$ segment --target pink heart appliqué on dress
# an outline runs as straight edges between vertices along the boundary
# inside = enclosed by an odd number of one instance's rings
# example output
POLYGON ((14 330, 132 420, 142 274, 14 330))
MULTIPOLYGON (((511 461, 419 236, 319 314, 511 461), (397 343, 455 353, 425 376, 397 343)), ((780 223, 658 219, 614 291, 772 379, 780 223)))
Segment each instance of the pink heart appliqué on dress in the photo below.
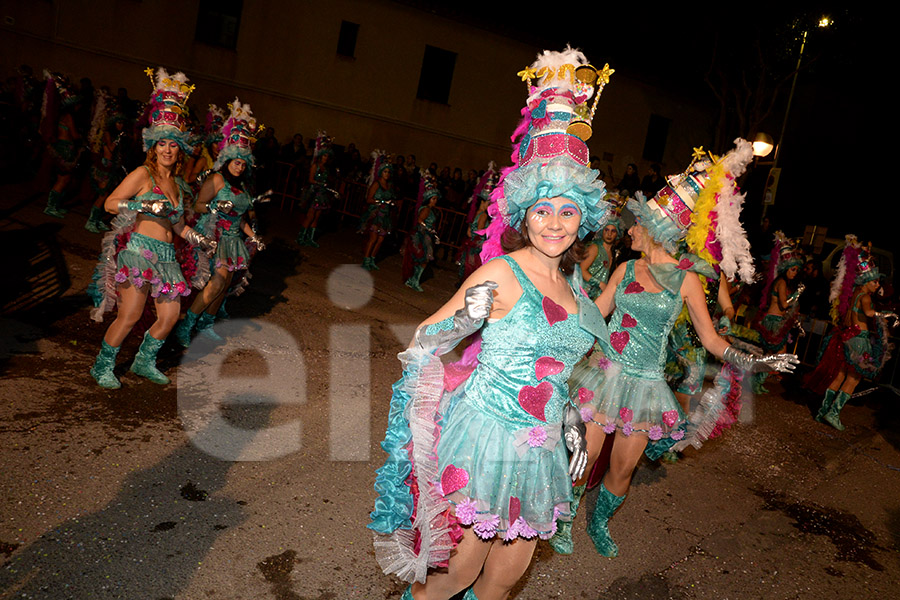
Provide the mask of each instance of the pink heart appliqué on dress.
POLYGON ((578 399, 580 404, 584 404, 591 401, 594 397, 594 393, 593 391, 583 387, 578 389, 578 399))
POLYGON ((636 281, 631 281, 626 287, 624 293, 627 294, 640 293, 644 291, 643 287, 640 283, 636 281))
POLYGON ((466 486, 469 480, 469 473, 464 469, 456 467, 450 463, 444 470, 441 476, 441 485, 443 494, 448 495, 461 489, 466 486))
POLYGON ((611 344, 616 351, 621 354, 630 339, 630 334, 626 331, 613 332, 615 333, 610 334, 610 340, 611 344))
POLYGON ((535 364, 535 374, 538 381, 539 381, 545 377, 562 372, 564 368, 564 363, 548 356, 538 358, 535 364))
POLYGON ((622 327, 629 328, 633 327, 637 325, 636 319, 629 314, 625 313, 623 316, 621 323, 622 327))
POLYGON ((676 410, 665 411, 662 415, 663 421, 670 429, 676 423, 678 418, 678 414, 676 410))
POLYGON ((515 497, 510 497, 509 502, 509 515, 508 520, 511 526, 519 517, 521 513, 521 503, 519 498, 515 497))
POLYGON ((548 297, 544 297, 542 301, 542 306, 549 325, 553 326, 556 322, 565 321, 568 317, 568 313, 563 307, 556 303, 548 297))
POLYGON ((552 396, 553 390, 553 385, 549 382, 545 381, 536 386, 525 386, 521 388, 518 397, 518 401, 524 410, 541 421, 546 421, 545 412, 545 406, 552 396))
POLYGON ((677 268, 682 270, 686 270, 694 266, 694 262, 686 258, 682 258, 678 264, 677 268))

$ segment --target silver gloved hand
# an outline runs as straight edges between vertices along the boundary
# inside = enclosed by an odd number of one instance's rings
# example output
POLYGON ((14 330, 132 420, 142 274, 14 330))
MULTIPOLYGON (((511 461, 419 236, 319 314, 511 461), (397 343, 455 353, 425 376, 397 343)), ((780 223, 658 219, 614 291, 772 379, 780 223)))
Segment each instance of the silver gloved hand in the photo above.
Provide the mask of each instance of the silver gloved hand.
POLYGON ((187 242, 193 246, 198 246, 210 257, 214 254, 217 248, 217 241, 206 237, 190 227, 185 227, 182 232, 182 236, 187 242))
POLYGON ((490 280, 466 290, 465 299, 465 307, 457 311, 453 316, 436 323, 419 327, 416 331, 414 337, 414 343, 418 348, 429 351, 436 355, 443 355, 453 349, 459 341, 478 330, 490 313, 493 302, 493 296, 492 292, 498 285, 490 280))
POLYGON ((729 346, 725 351, 723 355, 723 360, 745 371, 753 373, 767 371, 791 372, 795 370, 797 364, 799 364, 799 360, 795 354, 790 354, 784 353, 771 355, 755 356, 738 350, 733 346, 729 346))
POLYGON ((249 241, 255 243, 258 251, 263 251, 266 247, 265 243, 256 234, 248 238, 249 241))
POLYGON ((564 422, 564 439, 570 454, 569 471, 568 471, 573 483, 582 477, 586 468, 588 460, 586 433, 586 425, 582 420, 579 410, 570 404, 567 408, 566 416, 564 422))
POLYGON ((790 306, 797 302, 802 294, 806 288, 805 283, 800 283, 797 288, 795 292, 788 298, 786 304, 790 306))
POLYGON ((228 200, 216 201, 215 199, 209 202, 208 208, 210 212, 215 213, 221 213, 226 214, 232 211, 234 205, 232 201, 228 200))
POLYGON ((265 192, 257 196, 251 200, 251 205, 267 203, 271 201, 271 196, 274 190, 270 189, 265 192))
POLYGON ((888 311, 884 312, 879 312, 875 313, 876 318, 881 318, 886 321, 893 320, 893 324, 888 326, 892 328, 896 328, 900 319, 896 313, 888 311))
POLYGON ((167 214, 166 203, 164 200, 153 200, 147 199, 145 200, 123 200, 119 201, 117 208, 119 212, 126 210, 131 210, 157 217, 162 217, 167 214))

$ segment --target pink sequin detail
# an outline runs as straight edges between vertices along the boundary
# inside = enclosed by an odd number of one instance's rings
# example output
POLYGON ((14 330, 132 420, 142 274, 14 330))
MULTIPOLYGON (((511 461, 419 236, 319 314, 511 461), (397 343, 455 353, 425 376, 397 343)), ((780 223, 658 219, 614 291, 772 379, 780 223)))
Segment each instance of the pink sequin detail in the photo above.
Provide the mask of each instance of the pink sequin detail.
POLYGON ((542 306, 549 325, 553 326, 556 322, 565 321, 568 317, 568 313, 564 308, 549 298, 545 296, 542 301, 542 306))
POLYGON ((450 463, 444 470, 441 476, 441 481, 442 491, 444 495, 448 495, 461 489, 467 485, 469 480, 469 473, 464 469, 456 467, 450 463))
POLYGON ((538 358, 535 364, 535 374, 538 381, 548 376, 557 374, 563 371, 565 366, 564 363, 548 356, 538 358))
POLYGON ((553 385, 549 382, 545 381, 536 386, 525 386, 519 391, 518 398, 519 403, 525 411, 542 421, 546 421, 545 412, 545 406, 552 396, 553 390, 553 385))

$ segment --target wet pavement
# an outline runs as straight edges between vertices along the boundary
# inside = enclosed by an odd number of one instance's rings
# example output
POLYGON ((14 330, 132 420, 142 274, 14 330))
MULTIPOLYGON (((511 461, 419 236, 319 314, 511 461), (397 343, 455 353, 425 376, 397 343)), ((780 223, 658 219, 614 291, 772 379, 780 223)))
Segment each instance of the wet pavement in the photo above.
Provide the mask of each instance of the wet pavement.
MULTIPOLYGON (((132 334, 117 359, 122 389, 108 392, 96 386, 88 373, 107 323, 92 323, 85 291, 101 239, 83 229, 87 207, 75 207, 63 222, 41 214, 43 197, 25 185, 0 188, 0 238, 14 265, 7 268, 2 305, 16 310, 0 318, 0 392, 5 400, 0 407, 0 598, 257 599, 263 600, 398 599, 404 586, 377 569, 366 524, 373 500, 374 469, 379 466, 391 384, 399 375, 397 356, 417 324, 452 294, 456 272, 445 262, 418 294, 401 285, 399 256, 389 255, 371 275, 357 267, 363 242, 349 222, 320 236, 320 249, 300 249, 292 242, 300 214, 268 209, 268 249, 257 257, 249 290, 229 302, 225 345, 199 340, 187 352, 168 344, 159 363, 174 383, 161 387, 126 372, 140 339, 132 334)), ((895 597, 900 574, 900 405, 892 392, 880 390, 849 403, 841 415, 848 429, 840 433, 811 419, 812 399, 788 376, 767 396, 747 398, 743 424, 672 465, 641 463, 627 499, 609 526, 621 550, 618 559, 599 558, 584 531, 583 515, 575 526, 575 555, 558 557, 545 543, 513 596, 518 600, 557 598, 624 599, 797 599, 895 597)))

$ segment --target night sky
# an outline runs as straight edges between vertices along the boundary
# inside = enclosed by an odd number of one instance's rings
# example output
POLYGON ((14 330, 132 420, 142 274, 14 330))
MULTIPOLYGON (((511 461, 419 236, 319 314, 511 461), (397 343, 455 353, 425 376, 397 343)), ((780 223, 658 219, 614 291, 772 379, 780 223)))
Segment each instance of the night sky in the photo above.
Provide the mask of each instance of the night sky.
MULTIPOLYGON (((755 40, 765 53, 768 72, 782 83, 772 110, 758 128, 778 140, 790 87, 790 77, 798 60, 800 31, 809 31, 779 161, 782 173, 775 206, 768 210, 776 225, 791 235, 801 236, 804 224, 828 226, 828 237, 842 238, 848 232, 899 254, 900 250, 892 219, 884 218, 881 196, 890 192, 876 184, 892 179, 891 172, 872 166, 881 152, 872 148, 862 132, 884 131, 885 114, 873 106, 874 99, 885 94, 872 89, 871 65, 885 54, 875 48, 881 38, 871 28, 880 17, 863 4, 838 7, 823 4, 771 3, 736 3, 731 7, 716 3, 690 5, 680 2, 659 7, 638 3, 572 5, 556 13, 523 10, 521 3, 459 1, 452 3, 413 1, 405 3, 513 37, 539 48, 558 49, 569 43, 582 49, 594 64, 608 62, 622 75, 669 89, 702 105, 708 105, 712 114, 719 115, 719 104, 705 79, 715 47, 738 83, 742 74, 754 85, 755 40), (827 31, 814 26, 820 14, 830 16, 835 22, 827 31)), ((748 198, 747 221, 759 218, 759 199, 748 198)), ((725 133, 727 139, 753 132, 740 130, 733 119, 725 133)), ((700 139, 711 139, 709 132, 699 132, 700 139)), ((900 211, 891 207, 887 212, 896 217, 900 211)))

